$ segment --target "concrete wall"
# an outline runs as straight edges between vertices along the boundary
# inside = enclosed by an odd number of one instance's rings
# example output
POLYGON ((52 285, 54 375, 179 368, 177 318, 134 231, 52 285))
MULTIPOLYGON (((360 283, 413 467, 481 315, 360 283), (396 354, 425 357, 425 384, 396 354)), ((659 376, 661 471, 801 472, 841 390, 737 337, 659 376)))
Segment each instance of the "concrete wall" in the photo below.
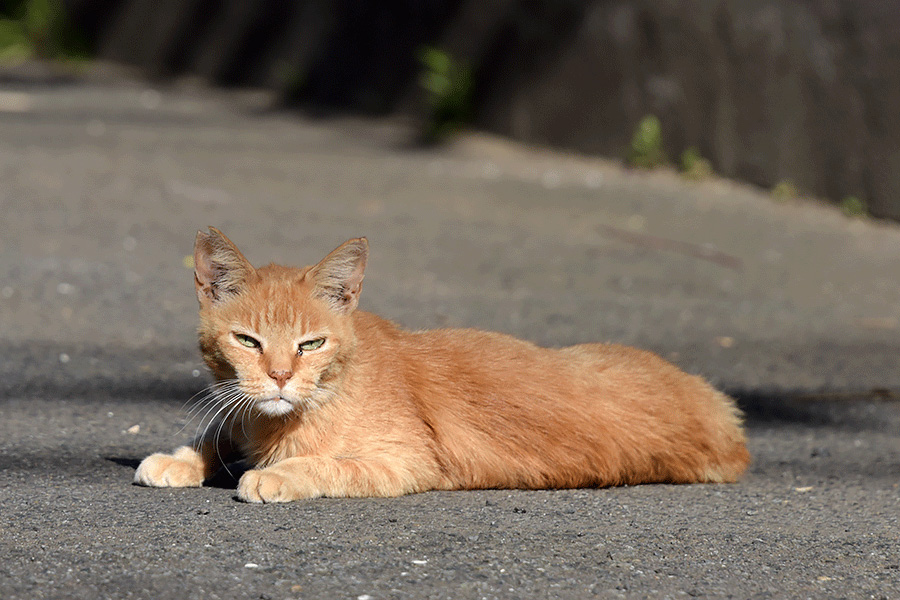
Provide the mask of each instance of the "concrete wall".
POLYGON ((668 154, 675 157, 687 146, 696 146, 720 173, 768 187, 789 179, 802 190, 837 200, 852 194, 865 199, 874 215, 900 219, 900 2, 880 0, 630 0, 69 0, 70 12, 95 41, 99 56, 143 66, 152 77, 194 73, 221 84, 269 86, 283 91, 286 99, 312 107, 379 113, 398 112, 424 116, 426 104, 417 83, 416 49, 425 44, 439 47, 475 67, 474 119, 477 126, 524 140, 619 157, 625 156, 635 123, 651 112, 660 118, 668 154))

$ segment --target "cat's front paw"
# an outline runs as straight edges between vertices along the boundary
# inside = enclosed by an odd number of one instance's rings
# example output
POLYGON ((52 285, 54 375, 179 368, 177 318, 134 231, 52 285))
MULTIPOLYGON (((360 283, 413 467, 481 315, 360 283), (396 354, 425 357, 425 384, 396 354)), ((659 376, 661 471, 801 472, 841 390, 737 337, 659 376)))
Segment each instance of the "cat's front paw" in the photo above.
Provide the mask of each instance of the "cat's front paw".
POLYGON ((135 472, 134 482, 140 485, 155 487, 200 487, 204 479, 204 475, 202 465, 198 465, 196 460, 191 460, 192 457, 156 453, 149 456, 142 461, 135 472))
POLYGON ((264 469, 247 471, 241 478, 238 484, 237 493, 239 499, 246 502, 256 503, 287 502, 305 498, 316 497, 322 495, 311 484, 295 474, 280 472, 275 466, 264 469))

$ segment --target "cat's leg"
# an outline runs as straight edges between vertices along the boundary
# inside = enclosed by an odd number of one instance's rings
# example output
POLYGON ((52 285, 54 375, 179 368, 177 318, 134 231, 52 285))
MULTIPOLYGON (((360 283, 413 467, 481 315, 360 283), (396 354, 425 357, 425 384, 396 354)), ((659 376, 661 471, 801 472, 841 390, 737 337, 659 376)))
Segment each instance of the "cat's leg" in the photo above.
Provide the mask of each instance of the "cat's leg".
POLYGON ((150 455, 141 462, 135 473, 134 482, 140 485, 155 487, 200 487, 204 481, 216 473, 223 464, 222 459, 233 452, 233 444, 230 437, 218 434, 214 439, 203 437, 192 445, 180 447, 171 454, 157 453, 150 455))
POLYGON ((437 487, 436 470, 420 464, 416 469, 395 459, 370 459, 336 458, 321 456, 289 458, 266 468, 247 471, 241 478, 237 490, 239 499, 249 502, 282 502, 323 496, 334 497, 392 497, 437 487))
POLYGON ((134 476, 134 482, 138 484, 153 487, 200 487, 206 476, 206 470, 203 463, 202 454, 192 447, 184 445, 171 454, 155 453, 145 458, 138 467, 134 476))

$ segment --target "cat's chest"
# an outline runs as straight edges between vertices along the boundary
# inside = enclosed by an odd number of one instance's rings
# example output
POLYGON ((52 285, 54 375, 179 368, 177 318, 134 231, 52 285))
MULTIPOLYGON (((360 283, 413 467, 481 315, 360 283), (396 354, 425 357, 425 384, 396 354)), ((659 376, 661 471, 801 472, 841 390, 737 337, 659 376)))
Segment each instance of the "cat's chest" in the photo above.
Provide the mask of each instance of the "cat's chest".
POLYGON ((264 467, 292 457, 331 454, 337 451, 341 438, 333 421, 325 419, 319 418, 298 419, 292 422, 258 424, 251 429, 244 445, 244 454, 258 467, 264 467))

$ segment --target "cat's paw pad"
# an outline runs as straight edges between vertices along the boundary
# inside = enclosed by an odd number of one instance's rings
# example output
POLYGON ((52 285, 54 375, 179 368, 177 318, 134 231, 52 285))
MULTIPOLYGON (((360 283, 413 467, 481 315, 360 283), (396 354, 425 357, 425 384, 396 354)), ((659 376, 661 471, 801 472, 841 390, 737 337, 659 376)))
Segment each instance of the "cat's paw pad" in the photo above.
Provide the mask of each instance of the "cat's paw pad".
POLYGON ((238 484, 237 493, 239 499, 248 502, 257 503, 286 502, 320 495, 310 486, 299 485, 296 477, 278 472, 272 468, 247 471, 241 478, 238 484))
POLYGON ((149 456, 142 461, 135 473, 134 482, 140 485, 155 487, 200 487, 204 479, 202 469, 192 462, 181 459, 171 455, 158 453, 149 456))

